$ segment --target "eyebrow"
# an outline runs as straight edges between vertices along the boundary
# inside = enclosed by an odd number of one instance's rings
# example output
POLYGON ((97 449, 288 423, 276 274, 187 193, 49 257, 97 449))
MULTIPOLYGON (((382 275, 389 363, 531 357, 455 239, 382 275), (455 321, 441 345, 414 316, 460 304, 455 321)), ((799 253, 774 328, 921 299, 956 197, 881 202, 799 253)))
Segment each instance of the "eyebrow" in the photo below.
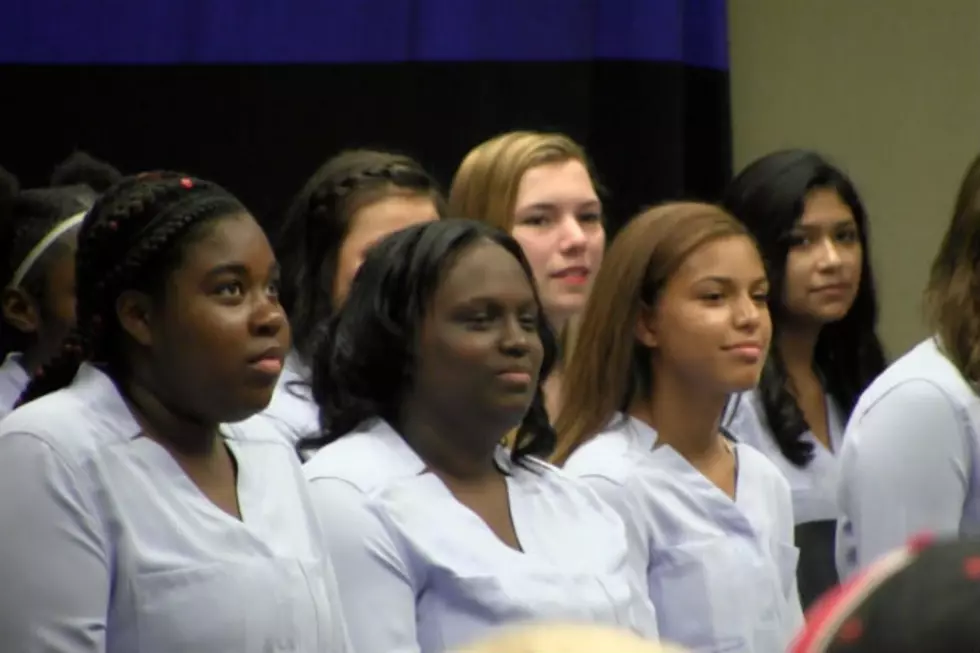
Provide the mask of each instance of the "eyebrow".
MULTIPOLYGON (((521 208, 522 211, 533 210, 550 210, 555 208, 559 204, 551 202, 539 202, 521 208)), ((601 209, 602 207, 601 201, 596 199, 579 202, 576 205, 578 209, 590 208, 601 209)))
MULTIPOLYGON (((696 280, 696 284, 713 282, 725 285, 734 285, 735 281, 733 278, 721 276, 706 276, 696 280)), ((750 286, 765 285, 769 285, 769 279, 763 275, 751 281, 750 286)))
POLYGON ((799 224, 795 225, 794 229, 810 230, 810 231, 823 229, 829 226, 831 228, 837 228, 847 226, 852 226, 857 227, 857 221, 852 218, 842 218, 828 225, 806 224, 799 224))
MULTIPOLYGON (((216 276, 222 274, 234 274, 244 276, 248 275, 250 269, 244 263, 238 262, 228 262, 230 263, 221 264, 212 268, 208 271, 207 276, 216 276)), ((280 266, 278 262, 273 262, 268 269, 270 276, 278 275, 280 272, 280 266)))

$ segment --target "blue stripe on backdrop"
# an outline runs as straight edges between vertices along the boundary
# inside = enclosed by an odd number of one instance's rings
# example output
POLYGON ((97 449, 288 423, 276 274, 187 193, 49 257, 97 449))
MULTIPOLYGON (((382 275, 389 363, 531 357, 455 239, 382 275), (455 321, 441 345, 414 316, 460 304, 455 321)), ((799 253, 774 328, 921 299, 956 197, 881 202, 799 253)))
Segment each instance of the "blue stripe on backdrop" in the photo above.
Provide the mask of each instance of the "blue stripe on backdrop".
POLYGON ((727 69, 727 40, 725 0, 107 0, 95 1, 16 0, 6 5, 0 25, 0 61, 8 63, 107 64, 248 63, 336 63, 430 61, 550 61, 609 59, 678 62, 712 68, 727 69))

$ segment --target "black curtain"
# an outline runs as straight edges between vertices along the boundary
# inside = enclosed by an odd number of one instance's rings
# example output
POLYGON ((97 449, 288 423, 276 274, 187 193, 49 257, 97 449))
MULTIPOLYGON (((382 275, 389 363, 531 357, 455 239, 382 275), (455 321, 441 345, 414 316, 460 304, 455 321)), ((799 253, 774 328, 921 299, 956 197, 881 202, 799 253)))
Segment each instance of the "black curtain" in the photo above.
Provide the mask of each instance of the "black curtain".
POLYGON ((608 192, 607 203, 613 229, 638 208, 669 198, 716 198, 730 175, 731 141, 724 0, 360 0, 356 2, 175 0, 170 3, 111 3, 112 11, 48 0, 17 3, 0 29, 0 48, 3 128, 0 162, 30 185, 43 185, 53 165, 75 149, 85 149, 129 172, 155 168, 181 169, 222 183, 241 197, 263 221, 273 222, 308 175, 327 157, 346 147, 367 146, 397 149, 416 156, 447 185, 462 156, 475 144, 500 132, 519 128, 561 130, 587 146, 608 192))

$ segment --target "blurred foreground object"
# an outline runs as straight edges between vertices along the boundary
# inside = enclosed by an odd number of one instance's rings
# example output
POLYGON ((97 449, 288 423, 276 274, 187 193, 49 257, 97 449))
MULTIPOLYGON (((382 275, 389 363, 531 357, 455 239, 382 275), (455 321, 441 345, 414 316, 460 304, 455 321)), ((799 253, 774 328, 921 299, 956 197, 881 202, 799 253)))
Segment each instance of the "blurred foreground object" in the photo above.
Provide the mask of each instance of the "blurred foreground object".
POLYGON ((455 653, 685 653, 683 649, 642 639, 629 631, 590 625, 556 624, 542 624, 503 630, 497 635, 460 650, 455 653))

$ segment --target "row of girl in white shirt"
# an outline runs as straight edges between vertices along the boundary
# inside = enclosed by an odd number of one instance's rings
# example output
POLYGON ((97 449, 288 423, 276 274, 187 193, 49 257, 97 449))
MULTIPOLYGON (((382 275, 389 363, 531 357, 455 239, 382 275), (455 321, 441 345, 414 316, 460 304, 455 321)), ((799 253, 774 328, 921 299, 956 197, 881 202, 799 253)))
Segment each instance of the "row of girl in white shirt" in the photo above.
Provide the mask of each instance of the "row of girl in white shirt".
POLYGON ((842 419, 884 362, 874 331, 874 297, 867 257, 867 218, 847 177, 812 152, 780 152, 753 164, 732 183, 725 206, 742 221, 711 205, 676 202, 639 214, 606 250, 600 203, 584 151, 561 135, 518 132, 494 138, 468 154, 454 180, 446 206, 428 175, 411 159, 373 151, 346 152, 326 163, 301 191, 274 238, 279 262, 263 231, 234 198, 214 184, 173 173, 153 173, 126 179, 105 193, 77 226, 38 242, 24 257, 32 269, 7 294, 40 303, 28 290, 58 257, 49 242, 76 243, 76 324, 57 355, 35 374, 17 409, 0 422, 0 582, 0 633, 20 651, 348 651, 373 653, 449 651, 502 624, 549 619, 611 623, 703 651, 782 652, 802 622, 798 584, 833 585, 833 540, 822 527, 800 540, 809 522, 836 521, 832 491, 842 419))

